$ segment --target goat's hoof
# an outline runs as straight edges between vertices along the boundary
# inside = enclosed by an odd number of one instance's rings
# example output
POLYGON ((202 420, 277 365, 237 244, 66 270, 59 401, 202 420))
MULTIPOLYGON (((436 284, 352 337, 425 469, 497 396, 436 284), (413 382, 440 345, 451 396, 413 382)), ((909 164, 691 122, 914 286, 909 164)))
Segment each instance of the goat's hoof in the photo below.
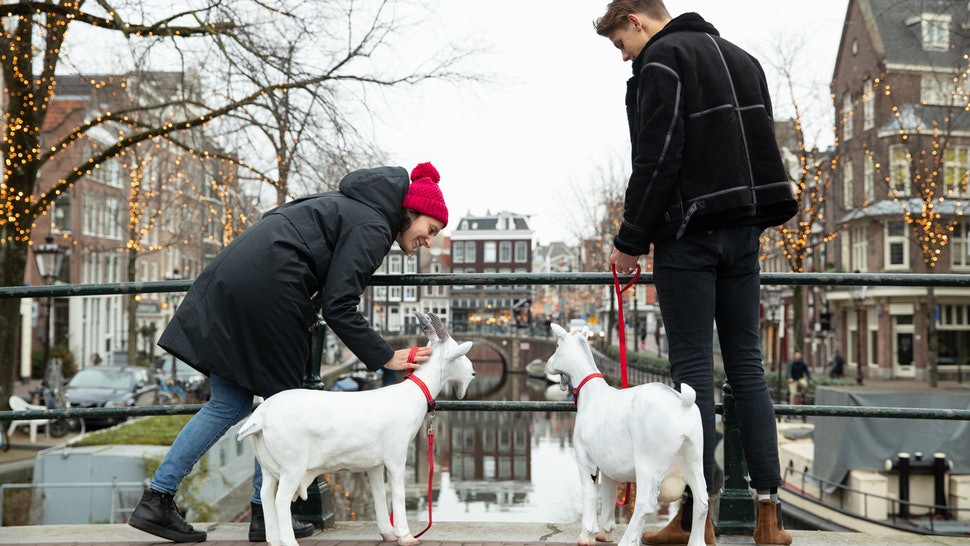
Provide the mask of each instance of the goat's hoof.
POLYGON ((578 546, 592 546, 595 544, 595 540, 591 538, 587 535, 584 532, 579 538, 577 542, 578 546))
POLYGON ((399 546, 413 546, 419 544, 419 541, 410 534, 406 536, 397 539, 399 546))
POLYGON ((392 533, 388 533, 388 534, 381 533, 382 539, 382 541, 387 542, 393 542, 397 541, 397 537, 392 533))
POLYGON ((612 542, 612 531, 601 531, 596 534, 595 541, 598 542, 612 542))

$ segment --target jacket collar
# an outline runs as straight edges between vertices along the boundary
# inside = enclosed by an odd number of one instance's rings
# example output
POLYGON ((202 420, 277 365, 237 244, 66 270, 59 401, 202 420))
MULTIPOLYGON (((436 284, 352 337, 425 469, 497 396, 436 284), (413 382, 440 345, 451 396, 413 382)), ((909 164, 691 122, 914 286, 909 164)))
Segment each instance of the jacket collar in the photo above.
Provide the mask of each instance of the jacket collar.
POLYGON ((687 12, 673 19, 651 38, 638 56, 633 62, 633 71, 634 75, 639 74, 642 67, 647 50, 665 36, 678 32, 702 32, 716 36, 720 36, 716 28, 705 20, 699 14, 692 12, 687 12))

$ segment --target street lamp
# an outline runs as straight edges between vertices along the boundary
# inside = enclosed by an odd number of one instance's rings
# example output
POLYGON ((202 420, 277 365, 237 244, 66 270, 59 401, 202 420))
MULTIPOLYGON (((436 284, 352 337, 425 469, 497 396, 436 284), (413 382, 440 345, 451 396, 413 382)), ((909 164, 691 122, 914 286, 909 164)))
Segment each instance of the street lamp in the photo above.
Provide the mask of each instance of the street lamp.
MULTIPOLYGON (((66 253, 65 249, 54 243, 52 235, 47 235, 44 244, 39 245, 34 248, 34 255, 39 274, 45 284, 53 284, 59 273, 66 253)), ((46 309, 43 362, 44 366, 44 374, 43 381, 46 386, 49 372, 52 307, 52 296, 48 295, 46 299, 46 309)))
POLYGON ((850 294, 856 310, 857 328, 856 361, 857 369, 856 380, 858 386, 863 386, 864 379, 863 364, 863 356, 864 340, 863 335, 864 331, 863 326, 863 307, 866 297, 868 286, 852 286, 850 289, 850 294))
POLYGON ((781 288, 773 285, 765 287, 765 304, 769 313, 769 320, 772 325, 773 334, 769 341, 772 355, 772 369, 778 374, 777 383, 777 396, 781 397, 782 387, 783 371, 780 359, 779 348, 780 336, 779 338, 780 322, 781 294, 781 288))

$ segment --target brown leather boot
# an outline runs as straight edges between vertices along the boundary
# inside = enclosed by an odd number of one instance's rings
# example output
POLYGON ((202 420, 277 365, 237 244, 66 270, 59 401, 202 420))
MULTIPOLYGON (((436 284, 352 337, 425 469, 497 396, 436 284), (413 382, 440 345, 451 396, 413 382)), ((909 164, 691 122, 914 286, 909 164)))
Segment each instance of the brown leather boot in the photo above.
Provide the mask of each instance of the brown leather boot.
MULTIPOLYGON (((662 529, 658 531, 645 531, 641 537, 641 543, 648 546, 667 546, 684 545, 688 543, 692 522, 692 497, 685 495, 681 502, 680 508, 672 520, 662 529)), ((709 509, 705 524, 704 540, 707 545, 714 546, 716 542, 713 525, 711 521, 709 509)), ((709 502, 709 507, 714 504, 715 499, 712 497, 709 502)))
POLYGON ((789 546, 792 542, 792 538, 783 528, 781 504, 775 502, 770 499, 759 500, 757 504, 757 515, 756 524, 754 532, 754 540, 757 545, 762 546, 789 546))

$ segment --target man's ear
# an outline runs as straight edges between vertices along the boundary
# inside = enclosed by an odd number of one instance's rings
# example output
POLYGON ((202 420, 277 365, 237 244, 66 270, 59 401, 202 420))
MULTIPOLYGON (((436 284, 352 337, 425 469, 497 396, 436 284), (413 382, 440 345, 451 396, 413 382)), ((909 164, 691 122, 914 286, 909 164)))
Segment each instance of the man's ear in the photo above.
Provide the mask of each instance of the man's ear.
POLYGON ((644 25, 644 22, 639 15, 635 13, 632 13, 627 16, 628 21, 633 25, 634 29, 638 31, 642 29, 644 25))

